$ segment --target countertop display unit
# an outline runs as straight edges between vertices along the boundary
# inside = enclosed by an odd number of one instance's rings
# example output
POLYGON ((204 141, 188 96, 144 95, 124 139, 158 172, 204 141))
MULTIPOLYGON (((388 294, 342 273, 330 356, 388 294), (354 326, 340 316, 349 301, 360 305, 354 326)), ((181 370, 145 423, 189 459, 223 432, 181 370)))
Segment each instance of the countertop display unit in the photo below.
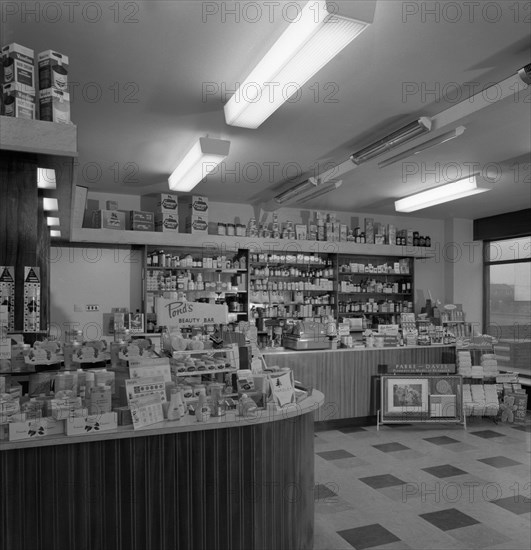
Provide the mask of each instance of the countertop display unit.
POLYGON ((157 550, 161 548, 192 548, 196 550, 236 548, 269 550, 290 548, 313 549, 314 495, 314 429, 313 414, 323 402, 323 394, 314 390, 313 395, 282 411, 265 410, 256 417, 227 416, 198 423, 191 417, 185 421, 161 423, 141 430, 121 426, 118 431, 71 437, 63 435, 43 437, 36 441, 0 442, 0 514, 3 524, 0 534, 0 547, 24 550, 88 548, 119 548, 135 550, 157 550))

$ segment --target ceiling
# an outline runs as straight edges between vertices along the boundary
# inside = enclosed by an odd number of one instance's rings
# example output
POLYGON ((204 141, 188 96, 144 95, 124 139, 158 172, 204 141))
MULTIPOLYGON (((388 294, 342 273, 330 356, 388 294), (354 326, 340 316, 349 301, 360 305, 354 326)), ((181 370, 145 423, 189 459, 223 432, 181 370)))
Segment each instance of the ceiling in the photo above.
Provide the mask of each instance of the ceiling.
MULTIPOLYGON (((76 184, 102 191, 132 194, 167 191, 167 177, 194 142, 203 135, 231 140, 231 150, 222 168, 193 189, 214 201, 234 203, 258 202, 270 198, 293 181, 314 173, 316 166, 328 168, 347 160, 350 154, 421 116, 433 117, 460 104, 460 119, 434 132, 434 136, 464 124, 467 129, 463 136, 381 170, 377 163, 429 138, 423 137, 344 175, 341 189, 303 205, 307 208, 394 215, 394 199, 466 175, 471 171, 496 171, 492 191, 413 213, 417 218, 479 218, 531 207, 530 162, 531 140, 531 90, 522 83, 516 94, 498 102, 495 87, 486 107, 471 115, 471 96, 511 76, 531 60, 529 2, 477 2, 461 4, 454 2, 409 2, 377 0, 373 23, 303 87, 298 98, 281 106, 257 131, 225 125, 223 103, 288 24, 286 18, 293 17, 280 2, 147 1, 134 2, 40 3, 31 14, 32 2, 20 3, 15 14, 8 10, 6 1, 0 27, 2 44, 17 42, 35 50, 54 49, 69 56, 73 122, 78 126, 79 168, 76 184)), ((337 1, 340 11, 353 3, 337 1)))

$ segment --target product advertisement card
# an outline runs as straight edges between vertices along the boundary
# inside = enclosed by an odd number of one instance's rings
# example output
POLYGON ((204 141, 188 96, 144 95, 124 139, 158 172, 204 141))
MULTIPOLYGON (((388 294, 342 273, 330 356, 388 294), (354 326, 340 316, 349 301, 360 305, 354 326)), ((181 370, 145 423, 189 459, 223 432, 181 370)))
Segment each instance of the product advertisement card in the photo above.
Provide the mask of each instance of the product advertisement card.
POLYGON ((8 328, 9 324, 8 315, 8 310, 7 306, 0 305, 0 360, 5 360, 11 358, 11 342, 8 336, 8 328))
POLYGON ((271 376, 271 391, 275 402, 280 408, 291 403, 295 402, 295 396, 292 373, 287 371, 279 376, 271 376))
POLYGON ((125 380, 126 388, 126 393, 129 406, 132 400, 141 397, 154 394, 158 397, 160 403, 166 403, 165 381, 163 376, 156 376, 152 377, 149 377, 125 380))
POLYGON ((40 302, 41 292, 40 271, 40 267, 24 267, 24 323, 24 332, 40 332, 40 302))
POLYGON ((157 395, 153 394, 151 395, 146 395, 130 400, 130 407, 131 413, 134 429, 162 422, 164 419, 162 404, 157 395))
POLYGON ((14 330, 15 281, 15 271, 13 266, 0 266, 0 306, 5 306, 7 310, 7 327, 9 332, 13 332, 14 330))
POLYGON ((169 358, 142 359, 140 356, 137 358, 129 360, 129 372, 131 379, 148 378, 158 376, 162 376, 165 382, 171 382, 171 371, 169 358))

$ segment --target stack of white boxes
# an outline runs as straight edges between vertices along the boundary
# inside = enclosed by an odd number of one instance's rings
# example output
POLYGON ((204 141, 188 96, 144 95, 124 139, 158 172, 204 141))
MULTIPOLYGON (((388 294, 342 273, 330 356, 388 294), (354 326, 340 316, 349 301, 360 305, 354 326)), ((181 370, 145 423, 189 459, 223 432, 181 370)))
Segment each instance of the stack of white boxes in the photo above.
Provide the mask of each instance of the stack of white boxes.
POLYGON ((36 100, 34 66, 34 51, 18 44, 13 43, 3 47, 1 53, 1 63, 3 66, 3 77, 2 81, 3 87, 2 93, 3 97, 3 113, 5 116, 29 119, 35 119, 35 106, 36 100))
POLYGON ((483 368, 484 376, 490 378, 495 378, 499 374, 497 360, 495 354, 483 354, 481 358, 481 365, 483 368))
POLYGON ((472 406, 472 415, 477 416, 483 416, 485 413, 487 403, 483 384, 471 384, 472 406))
POLYGON ((458 373, 462 376, 468 378, 472 376, 472 365, 470 352, 467 350, 459 350, 457 353, 457 357, 458 373))
POLYGON ((141 197, 141 210, 154 212, 155 231, 160 232, 178 232, 179 228, 178 200, 178 196, 174 194, 164 193, 145 195, 141 197))
POLYGON ((69 62, 68 57, 53 50, 42 51, 38 56, 39 94, 40 120, 66 124, 70 124, 70 96, 68 90, 68 72, 69 62))
POLYGON ((496 384, 485 384, 484 386, 485 398, 486 406, 484 415, 489 416, 496 416, 499 411, 499 404, 498 395, 496 387, 496 384))
POLYGON ((181 220, 181 226, 184 220, 184 229, 186 233, 199 234, 208 235, 209 207, 208 198, 203 196, 194 195, 192 196, 188 196, 180 197, 179 206, 179 217, 181 220))

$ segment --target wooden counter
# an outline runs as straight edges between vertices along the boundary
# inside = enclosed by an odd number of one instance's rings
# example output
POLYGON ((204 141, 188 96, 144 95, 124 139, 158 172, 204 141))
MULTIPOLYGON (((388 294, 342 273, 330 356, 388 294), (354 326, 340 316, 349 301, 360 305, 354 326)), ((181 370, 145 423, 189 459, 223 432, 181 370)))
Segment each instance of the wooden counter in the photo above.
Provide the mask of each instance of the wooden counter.
POLYGON ((187 425, 139 431, 124 428, 118 432, 78 438, 56 436, 55 440, 44 438, 38 443, 2 443, 0 457, 0 548, 23 550, 87 550, 91 549, 140 550, 180 548, 194 550, 313 549, 314 496, 313 412, 323 403, 324 396, 315 390, 313 395, 284 413, 263 415, 257 419, 228 418, 226 422, 214 421, 199 425, 190 421, 187 425))
POLYGON ((344 425, 346 419, 362 419, 367 422, 372 422, 378 408, 377 376, 378 372, 378 365, 442 363, 455 363, 455 345, 432 345, 411 347, 320 350, 296 351, 288 350, 263 352, 267 365, 292 368, 296 379, 306 386, 319 388, 325 394, 325 402, 315 416, 317 422, 339 421, 344 425))

